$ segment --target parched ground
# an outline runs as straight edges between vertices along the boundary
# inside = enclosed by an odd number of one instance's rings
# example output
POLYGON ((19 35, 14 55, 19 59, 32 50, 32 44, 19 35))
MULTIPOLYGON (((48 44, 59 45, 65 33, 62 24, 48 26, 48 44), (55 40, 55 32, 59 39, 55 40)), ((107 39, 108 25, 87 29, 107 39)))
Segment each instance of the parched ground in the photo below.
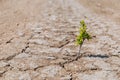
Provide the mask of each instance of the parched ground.
POLYGON ((0 0, 0 80, 90 80, 120 80, 120 32, 119 17, 120 19, 119 12, 120 10, 118 6, 119 2, 118 0, 111 0, 108 2, 105 0, 105 3, 103 0, 96 2, 98 1, 93 0, 89 3, 90 7, 88 5, 88 0, 33 0, 35 1, 29 0, 0 0), (79 59, 75 60, 74 59, 78 51, 78 46, 75 45, 75 38, 78 33, 79 25, 80 20, 85 20, 88 26, 88 31, 92 34, 90 35, 96 36, 91 41, 86 41, 82 48, 81 54, 84 54, 79 59), (111 14, 107 11, 113 11, 113 14, 111 14), (91 7, 91 3, 95 3, 92 5, 91 7), (110 6, 113 5, 113 7, 110 6))

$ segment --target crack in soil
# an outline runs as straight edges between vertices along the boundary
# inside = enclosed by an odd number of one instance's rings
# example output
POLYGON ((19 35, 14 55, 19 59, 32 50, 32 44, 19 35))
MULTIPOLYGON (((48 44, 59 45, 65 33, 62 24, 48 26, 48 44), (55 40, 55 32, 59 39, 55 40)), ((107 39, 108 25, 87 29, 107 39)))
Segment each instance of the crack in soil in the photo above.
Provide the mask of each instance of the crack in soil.
POLYGON ((16 56, 20 54, 25 52, 28 47, 29 49, 29 43, 27 43, 25 48, 22 49, 21 52, 15 54, 8 57, 9 58, 3 59, 1 59, 7 61, 11 60, 16 56))
POLYGON ((11 43, 11 41, 15 38, 12 38, 6 42, 6 44, 11 43))

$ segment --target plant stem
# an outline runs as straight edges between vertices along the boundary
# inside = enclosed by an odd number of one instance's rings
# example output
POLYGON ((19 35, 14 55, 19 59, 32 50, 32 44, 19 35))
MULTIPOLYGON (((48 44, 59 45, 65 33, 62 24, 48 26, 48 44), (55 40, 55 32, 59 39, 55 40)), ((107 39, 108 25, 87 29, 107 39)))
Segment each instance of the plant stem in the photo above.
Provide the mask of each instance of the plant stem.
POLYGON ((81 48, 84 42, 84 39, 83 42, 79 47, 79 51, 77 55, 77 60, 80 56, 81 48))
POLYGON ((77 55, 78 58, 80 55, 82 45, 79 46, 79 51, 77 55))

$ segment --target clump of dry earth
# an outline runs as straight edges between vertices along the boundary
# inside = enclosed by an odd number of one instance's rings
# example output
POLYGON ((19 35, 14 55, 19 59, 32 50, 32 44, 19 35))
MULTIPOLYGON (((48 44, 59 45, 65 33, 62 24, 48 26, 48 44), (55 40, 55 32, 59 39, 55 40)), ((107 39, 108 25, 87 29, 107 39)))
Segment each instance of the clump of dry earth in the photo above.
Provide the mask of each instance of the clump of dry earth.
POLYGON ((20 1, 12 0, 1 0, 0 3, 0 32, 0 80, 90 80, 88 79, 95 80, 120 80, 120 35, 120 27, 114 22, 110 20, 92 13, 91 11, 84 7, 80 3, 75 0, 40 0, 42 1, 36 0, 32 1, 28 0, 18 0, 20 1), (78 47, 74 44, 75 42, 75 38, 78 33, 79 25, 79 21, 84 19, 88 26, 89 31, 94 37, 91 41, 87 42, 83 45, 82 52, 83 56, 77 60, 71 60, 76 55, 78 51, 78 47))

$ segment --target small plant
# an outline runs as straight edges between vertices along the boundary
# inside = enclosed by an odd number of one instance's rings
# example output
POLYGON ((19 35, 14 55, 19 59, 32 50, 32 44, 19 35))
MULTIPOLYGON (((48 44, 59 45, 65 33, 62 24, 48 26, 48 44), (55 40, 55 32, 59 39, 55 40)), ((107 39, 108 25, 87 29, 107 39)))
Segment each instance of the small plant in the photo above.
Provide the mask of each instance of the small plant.
POLYGON ((79 45, 79 51, 77 55, 77 59, 80 55, 81 48, 85 40, 88 39, 86 40, 92 39, 91 35, 87 32, 87 26, 85 22, 84 21, 83 19, 81 22, 80 20, 80 24, 79 35, 77 35, 76 42, 77 45, 79 45))

